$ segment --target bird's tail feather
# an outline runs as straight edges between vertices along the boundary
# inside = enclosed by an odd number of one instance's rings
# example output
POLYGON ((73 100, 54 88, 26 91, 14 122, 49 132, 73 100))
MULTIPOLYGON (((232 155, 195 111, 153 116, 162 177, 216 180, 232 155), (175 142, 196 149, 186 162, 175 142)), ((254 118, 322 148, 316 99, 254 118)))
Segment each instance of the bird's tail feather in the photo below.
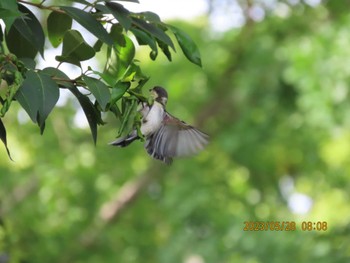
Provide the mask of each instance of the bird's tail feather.
POLYGON ((137 131, 135 130, 130 133, 130 134, 125 137, 123 137, 119 138, 114 141, 110 142, 109 145, 121 147, 125 147, 132 143, 134 141, 140 138, 137 134, 137 131))

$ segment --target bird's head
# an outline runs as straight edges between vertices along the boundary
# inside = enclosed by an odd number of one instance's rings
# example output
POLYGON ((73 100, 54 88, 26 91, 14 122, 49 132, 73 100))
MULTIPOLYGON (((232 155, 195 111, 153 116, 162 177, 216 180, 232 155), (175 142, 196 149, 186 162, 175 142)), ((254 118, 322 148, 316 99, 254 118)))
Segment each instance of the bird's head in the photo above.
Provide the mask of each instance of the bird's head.
POLYGON ((164 106, 166 105, 168 99, 168 95, 167 91, 163 88, 159 86, 155 86, 154 88, 150 89, 151 95, 155 101, 156 101, 160 103, 164 106))

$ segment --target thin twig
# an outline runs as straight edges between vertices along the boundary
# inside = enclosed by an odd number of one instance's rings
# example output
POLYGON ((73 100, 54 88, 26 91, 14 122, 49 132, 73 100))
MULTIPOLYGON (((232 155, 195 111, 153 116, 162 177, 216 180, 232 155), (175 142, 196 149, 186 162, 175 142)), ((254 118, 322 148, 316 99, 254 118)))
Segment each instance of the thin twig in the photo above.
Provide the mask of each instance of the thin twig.
POLYGON ((44 6, 43 3, 44 1, 40 2, 42 3, 37 3, 29 2, 22 0, 17 0, 17 2, 24 4, 25 4, 29 5, 34 6, 40 9, 44 9, 49 10, 60 13, 65 14, 65 11, 62 10, 58 8, 51 6, 44 6))

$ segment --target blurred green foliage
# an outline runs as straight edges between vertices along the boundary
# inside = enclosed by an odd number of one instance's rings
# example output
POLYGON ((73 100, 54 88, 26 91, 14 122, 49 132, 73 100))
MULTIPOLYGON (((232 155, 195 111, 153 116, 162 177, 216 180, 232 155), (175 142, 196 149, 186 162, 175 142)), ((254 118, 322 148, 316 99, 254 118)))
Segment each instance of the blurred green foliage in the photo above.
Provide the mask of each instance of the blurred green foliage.
MULTIPOLYGON (((168 111, 190 123, 194 123, 212 136, 212 141, 207 150, 195 158, 177 160, 170 168, 152 160, 145 152, 140 142, 123 149, 109 147, 105 144, 115 136, 118 124, 109 114, 103 117, 108 124, 101 128, 99 141, 96 147, 91 143, 89 132, 74 125, 75 103, 71 98, 64 107, 54 109, 51 118, 47 121, 45 133, 42 137, 23 115, 23 110, 11 110, 4 118, 9 133, 8 138, 14 163, 7 158, 5 149, 1 147, 0 172, 0 262, 162 262, 167 263, 240 262, 245 263, 276 262, 350 262, 350 207, 349 203, 350 177, 350 140, 349 67, 350 17, 345 1, 329 1, 313 8, 303 4, 290 7, 288 16, 269 15, 259 23, 248 21, 244 27, 221 33, 211 31, 205 18, 197 20, 190 25, 183 22, 173 23, 182 28, 195 40, 201 51, 204 70, 190 64, 181 55, 175 55, 171 64, 164 58, 146 65, 144 73, 151 77, 147 86, 160 85, 166 87, 169 93, 168 111), (243 231, 245 221, 296 221, 296 231, 243 231), (300 223, 304 221, 327 221, 327 231, 303 231, 300 223), (125 207, 111 218, 107 216, 111 204, 117 205, 125 201, 125 207), (147 178, 139 189, 137 183, 143 178, 147 178), (127 199, 136 191, 140 192, 131 199, 127 199)), ((136 56, 141 59, 148 56, 149 50, 140 48, 136 56)))

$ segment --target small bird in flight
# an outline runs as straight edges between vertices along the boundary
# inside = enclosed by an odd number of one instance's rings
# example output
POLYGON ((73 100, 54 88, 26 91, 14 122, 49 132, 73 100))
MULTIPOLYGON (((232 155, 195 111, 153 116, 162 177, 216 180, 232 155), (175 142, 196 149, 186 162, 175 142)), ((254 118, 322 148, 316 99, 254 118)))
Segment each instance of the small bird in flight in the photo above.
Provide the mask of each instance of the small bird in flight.
MULTIPOLYGON (((167 91, 161 87, 157 86, 151 89, 150 88, 151 95, 154 99, 152 106, 142 102, 140 112, 142 116, 140 130, 146 140, 145 144, 145 148, 149 154, 154 158, 162 161, 169 165, 172 163, 174 157, 190 156, 198 153, 209 143, 209 136, 190 125, 189 125, 173 116, 168 113, 165 108, 167 103, 168 97, 167 91)), ((139 138, 135 129, 128 136, 120 138, 110 143, 110 145, 125 147, 134 141, 139 138)))

